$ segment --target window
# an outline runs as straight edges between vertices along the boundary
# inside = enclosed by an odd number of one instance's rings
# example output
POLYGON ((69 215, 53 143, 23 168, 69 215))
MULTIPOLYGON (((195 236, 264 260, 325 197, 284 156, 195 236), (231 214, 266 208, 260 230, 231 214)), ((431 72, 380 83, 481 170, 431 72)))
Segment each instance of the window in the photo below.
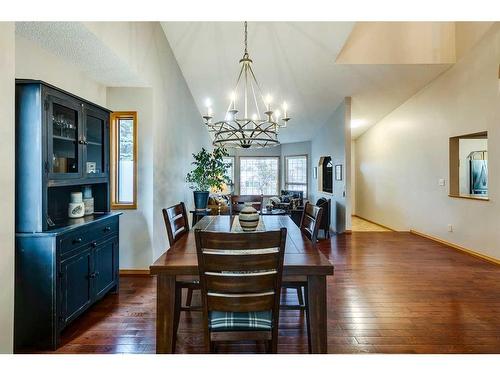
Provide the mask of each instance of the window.
POLYGON ((137 209, 137 112, 114 112, 111 116, 111 205, 113 209, 137 209))
MULTIPOLYGON (((488 200, 488 136, 487 132, 477 133, 454 137, 451 137, 449 142, 450 168, 450 190, 449 195, 452 197, 488 200)), ((439 185, 444 185, 444 181, 442 178, 439 185)))
POLYGON ((293 191, 303 191, 305 198, 307 195, 307 179, 308 175, 307 164, 307 155, 301 155, 299 156, 287 156, 285 159, 285 189, 293 191))
POLYGON ((240 157, 240 195, 278 195, 279 181, 279 157, 240 157))

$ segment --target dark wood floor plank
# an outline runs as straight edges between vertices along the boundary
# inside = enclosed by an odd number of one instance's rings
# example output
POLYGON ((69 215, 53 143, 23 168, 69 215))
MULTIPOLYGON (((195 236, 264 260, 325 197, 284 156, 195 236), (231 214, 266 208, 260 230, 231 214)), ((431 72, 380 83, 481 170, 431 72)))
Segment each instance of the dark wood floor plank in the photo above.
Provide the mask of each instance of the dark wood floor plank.
MULTIPOLYGON (((337 236, 319 243, 320 250, 335 264, 335 276, 327 278, 328 332, 328 353, 500 353, 500 267, 456 251, 448 247, 408 233, 386 232, 364 232, 337 236)), ((121 277, 120 295, 108 295, 63 332, 63 345, 56 353, 155 353, 156 295, 156 278, 138 277, 121 277)), ((307 353, 307 335, 303 311, 281 311, 278 351, 282 353, 307 353)), ((176 353, 200 353, 204 351, 200 312, 182 313, 177 342, 176 353)), ((263 344, 246 342, 239 344, 219 344, 218 353, 264 353, 263 344)), ((282 296, 284 302, 297 304, 295 291, 291 290, 282 296)), ((199 303, 199 296, 195 293, 193 304, 199 303)))

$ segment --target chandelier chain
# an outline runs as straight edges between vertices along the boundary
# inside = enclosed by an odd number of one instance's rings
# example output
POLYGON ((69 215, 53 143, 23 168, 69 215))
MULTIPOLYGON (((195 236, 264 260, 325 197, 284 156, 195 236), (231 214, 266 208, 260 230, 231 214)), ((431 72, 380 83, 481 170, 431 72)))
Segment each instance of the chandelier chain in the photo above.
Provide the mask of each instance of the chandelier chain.
POLYGON ((247 21, 244 21, 244 37, 245 51, 244 49, 245 54, 249 53, 247 51, 247 21))

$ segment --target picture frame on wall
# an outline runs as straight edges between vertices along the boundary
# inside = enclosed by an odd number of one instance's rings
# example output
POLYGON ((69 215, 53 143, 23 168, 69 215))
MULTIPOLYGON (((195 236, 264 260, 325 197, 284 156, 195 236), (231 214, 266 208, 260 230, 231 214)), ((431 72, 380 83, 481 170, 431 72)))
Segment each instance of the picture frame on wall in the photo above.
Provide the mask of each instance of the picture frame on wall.
POLYGON ((341 181, 343 178, 343 174, 342 165, 340 164, 336 165, 335 166, 335 180, 337 181, 341 181))

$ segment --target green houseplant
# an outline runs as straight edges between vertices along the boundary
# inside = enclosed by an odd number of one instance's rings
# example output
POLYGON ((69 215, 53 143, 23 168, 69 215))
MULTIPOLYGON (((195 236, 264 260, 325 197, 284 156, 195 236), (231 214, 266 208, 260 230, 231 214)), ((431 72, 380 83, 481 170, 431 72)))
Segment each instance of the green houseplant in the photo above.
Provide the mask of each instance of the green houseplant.
POLYGON ((229 155, 227 151, 223 148, 217 148, 212 152, 207 151, 204 147, 200 152, 193 154, 194 161, 191 163, 194 165, 194 169, 186 175, 186 179, 191 189, 193 189, 195 208, 198 210, 207 209, 209 194, 210 189, 217 190, 221 190, 224 184, 231 182, 225 173, 229 165, 223 162, 223 157, 229 155))

